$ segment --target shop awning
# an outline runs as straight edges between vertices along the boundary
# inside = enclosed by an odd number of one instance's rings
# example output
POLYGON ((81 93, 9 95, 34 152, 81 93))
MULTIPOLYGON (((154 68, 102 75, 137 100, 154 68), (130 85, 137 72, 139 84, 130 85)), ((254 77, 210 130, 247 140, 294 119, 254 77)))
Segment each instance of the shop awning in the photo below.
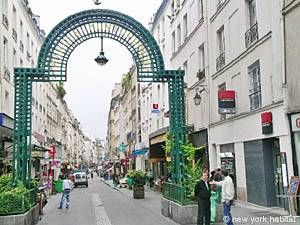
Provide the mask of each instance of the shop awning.
POLYGON ((143 148, 145 149, 138 149, 133 151, 132 154, 134 156, 144 155, 148 152, 148 148, 143 148))

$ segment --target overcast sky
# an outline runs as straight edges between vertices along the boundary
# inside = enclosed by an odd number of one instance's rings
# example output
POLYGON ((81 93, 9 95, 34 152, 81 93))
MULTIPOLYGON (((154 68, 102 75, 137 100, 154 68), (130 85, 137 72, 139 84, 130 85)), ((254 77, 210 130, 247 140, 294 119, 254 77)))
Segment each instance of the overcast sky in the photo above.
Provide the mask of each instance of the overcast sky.
MULTIPOLYGON (((104 67, 100 67, 94 62, 94 58, 99 54, 100 48, 100 39, 93 39, 83 43, 75 49, 70 58, 68 64, 67 82, 65 83, 67 94, 65 98, 70 108, 81 123, 83 130, 91 135, 103 138, 106 136, 107 121, 111 93, 114 83, 120 82, 121 75, 128 71, 133 62, 132 57, 127 49, 117 42, 108 39, 104 39, 104 48, 105 54, 109 61, 104 67)), ((95 6, 92 0, 29 0, 30 7, 32 8, 34 14, 40 15, 40 21, 42 29, 48 34, 56 24, 68 16, 81 11, 93 8, 102 8, 115 10, 131 16, 140 22, 147 28, 151 17, 157 10, 162 0, 102 0, 101 6, 95 6)))

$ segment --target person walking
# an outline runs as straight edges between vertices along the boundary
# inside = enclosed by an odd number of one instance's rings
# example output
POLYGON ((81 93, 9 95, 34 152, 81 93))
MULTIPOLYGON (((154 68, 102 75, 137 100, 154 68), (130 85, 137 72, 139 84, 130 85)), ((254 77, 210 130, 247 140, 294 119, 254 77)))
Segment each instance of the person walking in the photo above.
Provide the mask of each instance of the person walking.
POLYGON ((198 210, 197 225, 204 225, 202 224, 208 225, 210 224, 211 214, 211 205, 210 201, 211 193, 210 187, 208 181, 208 179, 209 175, 207 171, 204 171, 202 177, 200 181, 199 180, 195 186, 195 196, 197 196, 198 200, 198 210), (205 224, 204 222, 205 219, 205 224))
POLYGON ((216 184, 222 186, 222 199, 224 214, 224 221, 225 221, 227 225, 233 225, 231 211, 231 205, 233 204, 234 194, 235 194, 234 185, 232 179, 229 175, 229 174, 228 170, 223 170, 222 173, 223 177, 224 175, 224 180, 222 181, 216 182, 218 181, 213 181, 213 184, 216 184))
POLYGON ((66 204, 66 208, 68 209, 70 205, 70 193, 73 187, 73 184, 71 180, 70 181, 70 177, 65 176, 63 180, 63 187, 62 189, 63 191, 59 207, 58 208, 58 209, 62 209, 63 207, 65 197, 67 202, 66 204))

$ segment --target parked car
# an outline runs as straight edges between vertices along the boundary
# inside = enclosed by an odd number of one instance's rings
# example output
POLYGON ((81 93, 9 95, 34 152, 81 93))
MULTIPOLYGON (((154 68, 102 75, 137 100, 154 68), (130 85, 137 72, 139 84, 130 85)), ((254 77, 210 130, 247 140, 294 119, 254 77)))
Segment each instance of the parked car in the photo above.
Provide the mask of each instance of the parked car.
POLYGON ((119 180, 119 182, 120 188, 124 188, 122 187, 126 188, 127 186, 127 178, 125 177, 119 180))
POLYGON ((75 173, 74 174, 74 186, 76 187, 82 185, 86 185, 84 186, 88 187, 88 181, 87 174, 84 172, 77 172, 75 173))

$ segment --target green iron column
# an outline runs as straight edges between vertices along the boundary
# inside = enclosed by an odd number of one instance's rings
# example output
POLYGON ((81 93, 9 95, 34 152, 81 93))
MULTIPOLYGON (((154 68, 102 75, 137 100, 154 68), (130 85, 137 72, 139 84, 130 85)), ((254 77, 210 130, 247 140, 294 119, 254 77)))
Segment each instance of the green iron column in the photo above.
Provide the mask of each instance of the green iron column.
POLYGON ((31 177, 31 115, 32 93, 32 84, 30 75, 20 73, 16 73, 15 78, 15 106, 14 131, 13 154, 13 180, 20 179, 25 185, 27 182, 31 177))
POLYGON ((178 71, 173 71, 172 75, 169 79, 169 98, 170 110, 169 108, 170 114, 170 132, 173 138, 174 142, 173 148, 171 152, 172 162, 173 163, 172 168, 172 180, 177 184, 182 182, 184 178, 185 173, 184 169, 185 159, 181 149, 181 145, 185 143, 186 138, 185 121, 185 112, 184 89, 184 81, 183 79, 184 75, 184 71, 178 71))

